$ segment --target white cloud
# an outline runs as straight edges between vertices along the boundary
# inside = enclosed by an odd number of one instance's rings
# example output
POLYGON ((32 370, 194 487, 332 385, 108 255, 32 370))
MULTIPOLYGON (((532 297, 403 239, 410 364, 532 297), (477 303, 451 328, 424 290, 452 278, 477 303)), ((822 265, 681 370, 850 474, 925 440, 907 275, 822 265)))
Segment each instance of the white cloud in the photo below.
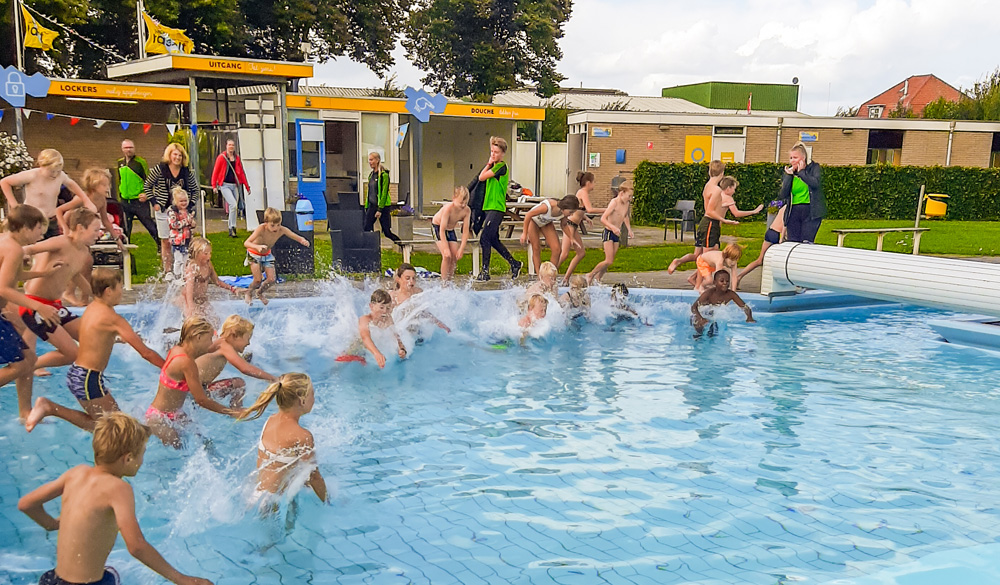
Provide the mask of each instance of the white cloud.
MULTIPOLYGON (((566 85, 623 89, 634 95, 658 95, 662 87, 710 80, 788 83, 793 76, 800 79, 800 110, 813 114, 832 114, 838 106, 857 105, 911 75, 933 73, 955 86, 968 87, 999 65, 993 42, 1000 32, 1000 4, 979 0, 716 0, 698 3, 687 0, 576 0, 561 46, 565 55, 558 70, 567 77, 566 85)), ((376 76, 362 66, 343 59, 317 67, 317 77, 330 84, 369 87, 381 85, 376 76)), ((396 72, 401 85, 419 85, 421 73, 406 61, 404 52, 398 47, 396 72)))

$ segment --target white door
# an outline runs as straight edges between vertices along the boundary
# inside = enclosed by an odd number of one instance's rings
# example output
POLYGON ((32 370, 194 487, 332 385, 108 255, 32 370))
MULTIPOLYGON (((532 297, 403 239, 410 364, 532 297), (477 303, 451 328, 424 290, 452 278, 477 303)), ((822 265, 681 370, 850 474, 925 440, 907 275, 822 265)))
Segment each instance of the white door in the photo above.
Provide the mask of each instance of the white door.
POLYGON ((743 136, 713 136, 712 160, 720 160, 727 163, 743 163, 745 160, 745 154, 746 138, 743 136))

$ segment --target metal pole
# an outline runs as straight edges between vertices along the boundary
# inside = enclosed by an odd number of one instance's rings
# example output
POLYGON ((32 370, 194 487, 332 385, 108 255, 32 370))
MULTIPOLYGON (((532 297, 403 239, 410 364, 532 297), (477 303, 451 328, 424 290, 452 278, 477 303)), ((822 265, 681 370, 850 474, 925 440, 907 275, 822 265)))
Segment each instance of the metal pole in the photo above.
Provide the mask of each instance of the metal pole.
MULTIPOLYGON (((21 28, 20 0, 15 0, 12 2, 13 12, 13 19, 16 47, 15 45, 17 68, 24 72, 23 45, 23 38, 21 28)), ((25 142, 21 108, 14 108, 15 116, 15 133, 20 141, 25 142)))
MULTIPOLYGON (((189 147, 190 171, 195 173, 195 177, 200 187, 200 173, 198 145, 198 141, 196 132, 192 131, 191 136, 191 146, 189 147)), ((193 77, 189 77, 190 100, 189 121, 191 125, 197 125, 197 103, 198 99, 196 79, 193 77)), ((199 194, 200 206, 200 213, 201 231, 202 237, 207 237, 206 221, 205 214, 205 203, 203 194, 199 194)))
POLYGON ((423 215, 423 123, 414 118, 413 123, 415 125, 413 137, 413 145, 415 153, 416 181, 417 204, 415 212, 419 215, 423 215))
POLYGON ((540 190, 542 167, 541 169, 542 149, 542 121, 536 121, 535 125, 536 131, 536 142, 535 165, 534 195, 537 197, 542 195, 540 190))
POLYGON ((137 21, 138 43, 138 50, 139 58, 142 59, 146 58, 145 41, 145 36, 143 30, 144 24, 142 16, 144 9, 143 0, 137 0, 137 21))
MULTIPOLYGON (((265 210, 268 206, 268 183, 266 174, 267 162, 265 138, 263 119, 262 100, 263 102, 262 94, 257 94, 258 116, 258 125, 260 138, 261 148, 262 180, 262 192, 263 207, 265 210)), ((249 209, 248 216, 249 218, 249 209)))
POLYGON ((922 184, 920 190, 918 198, 918 202, 914 227, 919 229, 919 224, 921 216, 921 209, 925 196, 925 186, 926 185, 922 184))
MULTIPOLYGON (((287 98, 287 81, 279 83, 278 89, 279 105, 279 116, 278 123, 280 127, 282 162, 282 195, 284 207, 289 198, 289 157, 287 145, 288 145, 288 121, 287 98)), ((326 180, 323 176, 324 185, 326 180)))

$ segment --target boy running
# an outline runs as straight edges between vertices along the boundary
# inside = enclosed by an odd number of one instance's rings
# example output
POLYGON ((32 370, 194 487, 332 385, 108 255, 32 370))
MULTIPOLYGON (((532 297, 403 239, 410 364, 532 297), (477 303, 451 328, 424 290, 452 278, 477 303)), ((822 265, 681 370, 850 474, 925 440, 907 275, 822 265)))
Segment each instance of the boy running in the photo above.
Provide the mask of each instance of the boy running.
POLYGON ((726 165, 723 161, 715 160, 709 164, 709 178, 703 190, 703 204, 705 212, 697 228, 695 248, 693 252, 673 260, 667 270, 670 275, 681 265, 695 260, 707 249, 717 248, 720 228, 719 222, 730 223, 737 223, 724 219, 725 210, 721 208, 721 197, 716 205, 710 205, 710 201, 713 195, 722 194, 719 184, 723 177, 726 165))
POLYGON ((105 381, 103 374, 107 367, 117 338, 132 346, 144 359, 157 368, 161 368, 165 361, 158 353, 146 346, 127 321, 115 311, 114 307, 120 302, 123 294, 122 277, 121 271, 105 268, 98 268, 93 271, 92 280, 95 299, 87 308, 79 320, 79 336, 86 341, 79 346, 77 357, 69 369, 66 384, 85 412, 64 407, 40 396, 26 419, 26 429, 29 433, 44 418, 50 416, 61 418, 84 430, 92 431, 101 414, 120 410, 105 381))
POLYGON ((242 354, 249 345, 253 334, 254 324, 246 318, 236 315, 231 315, 223 323, 217 340, 212 351, 196 358, 200 380, 205 391, 221 398, 229 397, 231 407, 236 408, 245 393, 246 383, 242 378, 235 377, 217 380, 227 364, 231 364, 242 374, 270 382, 277 382, 277 377, 248 363, 242 354))
POLYGON ((117 585, 120 580, 114 568, 104 566, 120 532, 131 555, 166 579, 178 585, 211 585, 211 581, 182 574, 172 566, 145 540, 135 514, 134 488, 122 478, 135 476, 141 467, 150 430, 128 415, 119 412, 107 414, 98 421, 93 437, 94 466, 83 464, 70 469, 57 479, 34 490, 19 500, 18 509, 48 531, 58 531, 56 567, 42 575, 39 585, 117 585), (60 518, 54 518, 43 508, 44 504, 62 496, 60 518))
POLYGON ((384 369, 386 358, 379 350, 372 338, 371 327, 373 325, 379 328, 390 329, 398 345, 398 355, 400 359, 406 359, 407 351, 401 339, 395 330, 392 315, 392 300, 390 294, 383 289, 376 289, 372 294, 370 300, 370 313, 359 318, 359 332, 363 346, 374 356, 379 367, 384 369))
POLYGON ((711 306, 722 306, 732 301, 746 313, 748 323, 754 323, 751 310, 734 291, 730 290, 730 273, 724 270, 718 270, 713 277, 714 286, 709 288, 699 296, 692 306, 692 324, 699 335, 703 332, 705 326, 709 320, 701 314, 700 307, 711 306))
POLYGON ((631 227, 629 210, 632 198, 632 188, 624 184, 619 187, 617 196, 611 201, 601 217, 601 222, 605 229, 602 237, 605 254, 605 260, 600 263, 586 276, 589 285, 595 281, 599 282, 604 275, 612 265, 620 245, 621 227, 623 221, 627 229, 629 237, 635 238, 631 227))
POLYGON ((255 292, 265 306, 268 302, 263 293, 276 282, 275 260, 271 250, 275 243, 282 237, 287 237, 296 241, 302 245, 308 247, 310 243, 304 238, 297 235, 287 228, 281 225, 281 213, 276 209, 269 207, 264 210, 264 223, 258 226, 243 244, 247 250, 247 262, 251 268, 253 279, 245 295, 246 304, 252 304, 252 297, 255 292), (262 271, 266 276, 262 283, 262 271))
POLYGON ((468 189, 464 186, 455 187, 454 195, 451 202, 444 205, 432 218, 432 228, 436 245, 442 255, 442 264, 441 268, 442 282, 448 282, 453 278, 458 260, 462 259, 470 234, 471 212, 468 204, 470 195, 468 189), (461 244, 459 244, 455 229, 459 221, 463 223, 461 244))

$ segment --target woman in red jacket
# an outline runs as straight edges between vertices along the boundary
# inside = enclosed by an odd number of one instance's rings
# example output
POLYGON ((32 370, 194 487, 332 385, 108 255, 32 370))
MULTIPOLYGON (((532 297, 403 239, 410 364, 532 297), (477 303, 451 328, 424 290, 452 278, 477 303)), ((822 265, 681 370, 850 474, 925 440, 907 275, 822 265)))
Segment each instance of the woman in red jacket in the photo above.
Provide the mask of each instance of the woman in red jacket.
POLYGON ((214 190, 222 195, 228 205, 228 227, 230 237, 237 237, 236 230, 236 219, 239 195, 238 184, 243 186, 245 193, 249 194, 250 190, 241 160, 236 154, 236 145, 234 139, 228 139, 226 145, 226 150, 217 157, 212 175, 211 184, 214 190))

